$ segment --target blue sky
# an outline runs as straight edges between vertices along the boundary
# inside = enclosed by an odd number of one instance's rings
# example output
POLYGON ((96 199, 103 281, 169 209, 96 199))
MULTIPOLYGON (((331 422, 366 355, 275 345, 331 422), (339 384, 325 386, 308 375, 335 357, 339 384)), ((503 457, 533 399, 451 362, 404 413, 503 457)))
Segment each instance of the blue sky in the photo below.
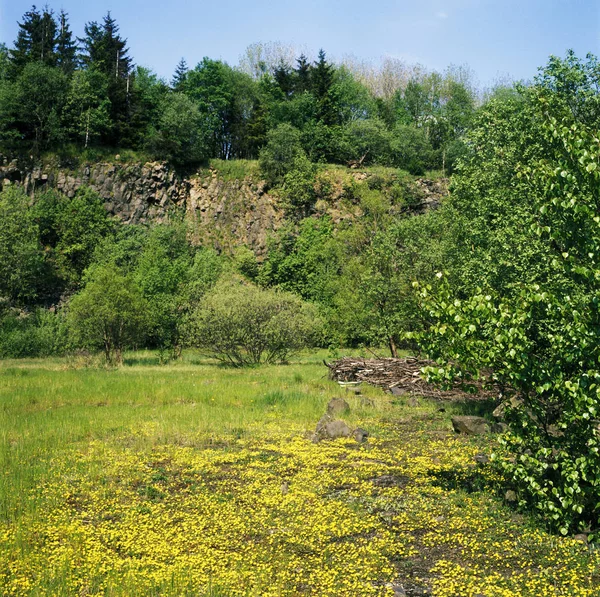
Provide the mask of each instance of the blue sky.
MULTIPOLYGON (((600 55, 600 0, 378 0, 305 0, 301 2, 223 0, 210 2, 189 0, 48 0, 48 5, 56 11, 64 8, 70 15, 71 27, 77 35, 82 35, 84 22, 100 19, 110 10, 128 41, 131 55, 137 64, 150 67, 168 80, 181 56, 193 67, 204 56, 223 59, 234 66, 249 43, 275 41, 295 44, 315 53, 321 46, 331 58, 340 59, 346 55, 376 61, 385 56, 402 58, 409 62, 418 62, 432 69, 442 70, 450 64, 469 64, 484 87, 498 76, 510 75, 515 79, 530 79, 551 54, 563 55, 569 47, 582 57, 589 51, 600 55)), ((17 22, 31 6, 32 1, 0 0, 0 40, 11 45, 16 36, 17 22)))

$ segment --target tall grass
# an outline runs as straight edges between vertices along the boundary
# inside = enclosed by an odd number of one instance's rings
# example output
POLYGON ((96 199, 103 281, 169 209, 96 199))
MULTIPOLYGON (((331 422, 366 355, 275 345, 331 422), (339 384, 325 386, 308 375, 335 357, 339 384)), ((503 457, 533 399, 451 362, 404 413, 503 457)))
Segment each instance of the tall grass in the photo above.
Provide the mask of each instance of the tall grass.
POLYGON ((139 352, 126 355, 124 366, 118 369, 77 368, 67 359, 0 360, 0 469, 0 517, 12 519, 25 509, 38 507, 34 494, 31 499, 22 499, 52 473, 52 462, 74 445, 95 440, 110 442, 127 440, 132 448, 141 449, 164 443, 195 444, 217 442, 222 445, 252 433, 266 421, 284 420, 300 432, 312 428, 323 412, 327 400, 337 392, 337 386, 326 380, 320 354, 307 355, 288 366, 272 366, 240 370, 222 367, 217 363, 190 353, 182 361, 161 367, 155 353, 139 352))

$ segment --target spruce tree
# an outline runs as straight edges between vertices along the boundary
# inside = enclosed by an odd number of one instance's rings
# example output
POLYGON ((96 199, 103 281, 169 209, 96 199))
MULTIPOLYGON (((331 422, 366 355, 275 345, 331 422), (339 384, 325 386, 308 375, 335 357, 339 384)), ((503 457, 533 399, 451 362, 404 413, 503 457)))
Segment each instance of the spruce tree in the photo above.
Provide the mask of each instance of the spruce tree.
POLYGON ((189 70, 186 60, 182 57, 179 62, 176 68, 171 82, 171 86, 174 91, 182 91, 185 85, 187 79, 187 75, 189 70))
POLYGON ((67 13, 61 9, 58 20, 58 31, 56 45, 56 63, 66 75, 71 75, 75 69, 77 64, 76 56, 77 54, 77 45, 73 39, 73 36, 69 26, 67 13))
POLYGON ((57 42, 57 26, 53 11, 44 7, 40 21, 39 34, 34 38, 33 51, 33 59, 38 60, 49 66, 56 66, 56 54, 55 50, 57 42))
POLYGON ((277 66, 273 71, 273 76, 279 87, 286 97, 291 96, 294 90, 294 73, 289 65, 281 58, 277 66))
POLYGON ((83 47, 82 62, 86 67, 95 69, 111 78, 126 80, 130 76, 132 68, 132 61, 128 54, 129 50, 126 46, 126 41, 120 37, 118 25, 108 12, 100 26, 97 22, 87 23, 84 28, 85 36, 79 40, 83 47))
POLYGON ((330 125, 335 124, 336 116, 333 98, 331 93, 334 80, 334 69, 333 65, 327 62, 325 52, 321 49, 318 55, 318 59, 313 68, 311 74, 311 87, 318 104, 318 118, 326 125, 330 125))
POLYGON ((311 72, 311 66, 305 54, 303 52, 296 61, 296 67, 295 71, 296 75, 296 87, 295 91, 298 93, 302 93, 310 90, 311 84, 310 78, 311 72))
POLYGON ((132 60, 129 56, 126 41, 119 34, 119 28, 109 11, 100 26, 97 22, 91 22, 85 25, 85 37, 80 39, 83 49, 81 59, 83 64, 89 69, 93 69, 105 75, 111 108, 110 113, 112 123, 111 132, 104 140, 108 143, 116 146, 131 138, 130 124, 129 120, 133 101, 132 60))
POLYGON ((19 29, 13 48, 10 52, 11 65, 10 74, 14 80, 19 76, 27 64, 34 62, 41 62, 49 66, 54 66, 56 62, 57 26, 52 9, 45 8, 41 14, 34 5, 31 10, 25 13, 22 22, 18 23, 19 29))

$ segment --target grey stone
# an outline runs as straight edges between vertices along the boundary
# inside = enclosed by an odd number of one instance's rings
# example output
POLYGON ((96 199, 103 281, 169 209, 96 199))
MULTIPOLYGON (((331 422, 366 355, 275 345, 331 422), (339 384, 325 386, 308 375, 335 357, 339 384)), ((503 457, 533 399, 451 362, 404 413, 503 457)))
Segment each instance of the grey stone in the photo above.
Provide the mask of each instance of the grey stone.
POLYGON ((374 486, 387 488, 390 487, 403 487, 407 485, 408 481, 408 477, 391 475, 387 474, 371 479, 374 486))
POLYGON ((346 414, 350 411, 350 407, 348 403, 342 398, 334 398, 329 401, 327 408, 327 414, 333 416, 346 414))
POLYGON ((391 391, 392 395, 397 396, 403 396, 408 394, 409 392, 404 388, 400 386, 395 386, 391 388, 391 391))
POLYGON ((336 439, 342 437, 348 437, 352 435, 351 429, 348 426, 343 420, 337 419, 333 419, 329 414, 325 414, 318 422, 316 426, 312 441, 316 443, 321 440, 328 439, 336 439))
POLYGON ((321 418, 317 423, 315 431, 316 434, 320 434, 320 433, 324 432, 326 424, 332 421, 333 420, 331 416, 328 414, 324 414, 321 418))
POLYGON ((492 414, 495 418, 502 419, 504 416, 506 408, 506 403, 502 402, 493 410, 492 414))
POLYGON ((503 433, 508 430, 508 426, 506 423, 502 422, 496 422, 498 423, 493 423, 491 426, 491 431, 494 433, 503 433))
POLYGON ((365 430, 361 428, 358 428, 354 430, 353 435, 354 439, 359 443, 363 443, 368 440, 366 439, 369 437, 369 433, 365 430))
POLYGON ((339 438, 348 437, 351 435, 351 430, 345 422, 341 420, 335 420, 330 422, 325 425, 325 432, 326 438, 331 439, 335 439, 339 438))
POLYGON ((490 426, 487 420, 481 417, 475 416, 456 416, 451 418, 451 421, 455 432, 470 435, 479 435, 487 433, 490 431, 490 426))
POLYGON ((484 465, 485 464, 489 463, 490 459, 487 455, 483 453, 480 453, 475 455, 474 460, 476 463, 484 465))

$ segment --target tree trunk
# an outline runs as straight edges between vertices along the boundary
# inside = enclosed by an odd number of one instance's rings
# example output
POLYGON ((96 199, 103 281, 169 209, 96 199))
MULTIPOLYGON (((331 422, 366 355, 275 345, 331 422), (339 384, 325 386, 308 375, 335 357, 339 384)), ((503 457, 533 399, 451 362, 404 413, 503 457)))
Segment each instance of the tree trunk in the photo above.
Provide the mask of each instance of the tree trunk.
POLYGON ((393 336, 389 336, 389 346, 392 358, 398 358, 398 351, 393 336))

